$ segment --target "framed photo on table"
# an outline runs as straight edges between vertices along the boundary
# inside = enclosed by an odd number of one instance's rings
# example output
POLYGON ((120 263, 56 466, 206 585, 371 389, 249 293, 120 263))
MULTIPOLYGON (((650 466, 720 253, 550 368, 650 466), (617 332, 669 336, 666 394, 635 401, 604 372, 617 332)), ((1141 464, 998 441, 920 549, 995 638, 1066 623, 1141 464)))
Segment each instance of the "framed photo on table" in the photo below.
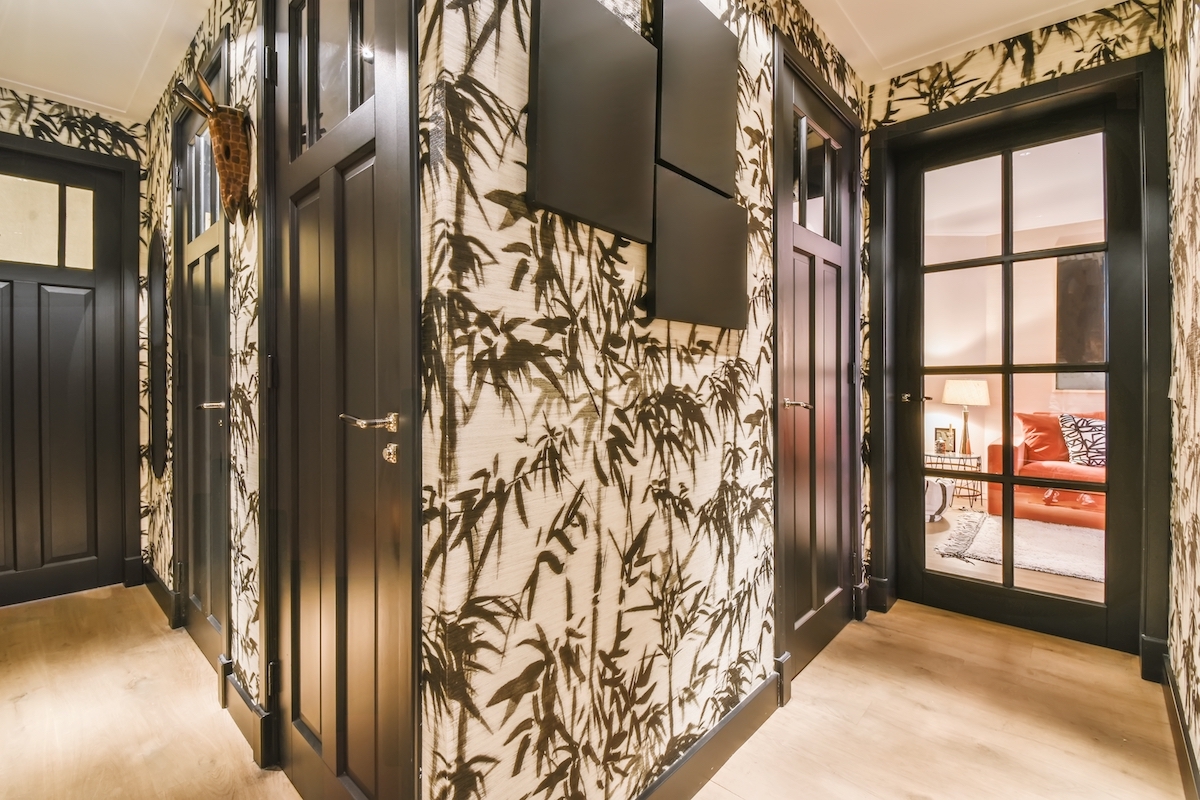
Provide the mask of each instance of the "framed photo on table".
POLYGON ((948 454, 956 452, 956 430, 952 427, 946 427, 944 428, 935 428, 934 445, 934 452, 937 454, 948 454))

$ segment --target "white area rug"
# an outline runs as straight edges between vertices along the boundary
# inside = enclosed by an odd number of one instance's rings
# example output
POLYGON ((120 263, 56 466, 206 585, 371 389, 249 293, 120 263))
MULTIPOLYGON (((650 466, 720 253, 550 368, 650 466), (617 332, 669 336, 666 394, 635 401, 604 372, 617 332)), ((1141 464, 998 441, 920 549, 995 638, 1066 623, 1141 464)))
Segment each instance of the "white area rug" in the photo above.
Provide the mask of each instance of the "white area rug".
MULTIPOLYGON (((1014 567, 1100 582, 1104 581, 1104 532, 1097 529, 1018 519, 1014 523, 1014 567)), ((950 537, 935 550, 944 557, 998 564, 1002 564, 1002 519, 979 511, 963 511, 955 520, 950 537)))

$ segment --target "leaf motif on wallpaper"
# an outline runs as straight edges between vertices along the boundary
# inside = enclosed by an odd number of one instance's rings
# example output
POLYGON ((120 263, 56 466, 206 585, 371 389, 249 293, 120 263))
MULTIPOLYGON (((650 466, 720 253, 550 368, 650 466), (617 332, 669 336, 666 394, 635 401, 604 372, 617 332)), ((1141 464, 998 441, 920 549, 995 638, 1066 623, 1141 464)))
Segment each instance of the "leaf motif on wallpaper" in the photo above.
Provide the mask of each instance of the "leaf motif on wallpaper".
MULTIPOLYGON (((421 153, 427 272, 422 307, 422 371, 425 431, 423 668, 426 727, 425 760, 431 798, 591 796, 599 785, 610 795, 635 794, 768 673, 770 632, 748 621, 771 615, 770 457, 769 336, 771 199, 769 69, 766 58, 747 59, 738 99, 746 146, 739 192, 756 219, 755 328, 748 334, 650 322, 642 309, 646 248, 527 206, 524 196, 523 138, 528 10, 502 16, 498 2, 465 9, 436 2, 424 8, 421 153)), ((765 30, 748 17, 742 36, 765 48, 765 30)))

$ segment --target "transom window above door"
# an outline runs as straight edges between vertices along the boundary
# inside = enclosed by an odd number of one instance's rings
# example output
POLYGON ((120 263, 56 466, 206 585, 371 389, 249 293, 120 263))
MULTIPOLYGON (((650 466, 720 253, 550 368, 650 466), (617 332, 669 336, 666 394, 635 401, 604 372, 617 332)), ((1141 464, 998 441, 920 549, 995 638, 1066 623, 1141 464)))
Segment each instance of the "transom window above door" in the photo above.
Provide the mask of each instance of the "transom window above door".
POLYGON ((92 269, 94 260, 94 243, 93 190, 0 173, 0 261, 43 266, 92 269))

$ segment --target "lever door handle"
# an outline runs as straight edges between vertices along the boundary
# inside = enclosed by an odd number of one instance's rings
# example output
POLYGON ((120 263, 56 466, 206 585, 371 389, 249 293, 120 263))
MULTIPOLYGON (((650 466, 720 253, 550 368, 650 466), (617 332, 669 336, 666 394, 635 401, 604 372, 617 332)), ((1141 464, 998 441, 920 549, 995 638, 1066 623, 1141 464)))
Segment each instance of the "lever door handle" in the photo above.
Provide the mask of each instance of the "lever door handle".
POLYGON ((398 431, 399 415, 395 411, 382 418, 376 419, 361 419, 348 414, 340 414, 339 418, 357 428, 365 430, 370 429, 385 429, 390 432, 394 433, 398 431))
POLYGON ((814 409, 813 405, 804 401, 796 401, 788 398, 784 398, 784 402, 785 408, 799 407, 810 410, 814 409))
POLYGON ((205 402, 198 405, 196 409, 205 410, 223 410, 226 406, 225 402, 205 402))

